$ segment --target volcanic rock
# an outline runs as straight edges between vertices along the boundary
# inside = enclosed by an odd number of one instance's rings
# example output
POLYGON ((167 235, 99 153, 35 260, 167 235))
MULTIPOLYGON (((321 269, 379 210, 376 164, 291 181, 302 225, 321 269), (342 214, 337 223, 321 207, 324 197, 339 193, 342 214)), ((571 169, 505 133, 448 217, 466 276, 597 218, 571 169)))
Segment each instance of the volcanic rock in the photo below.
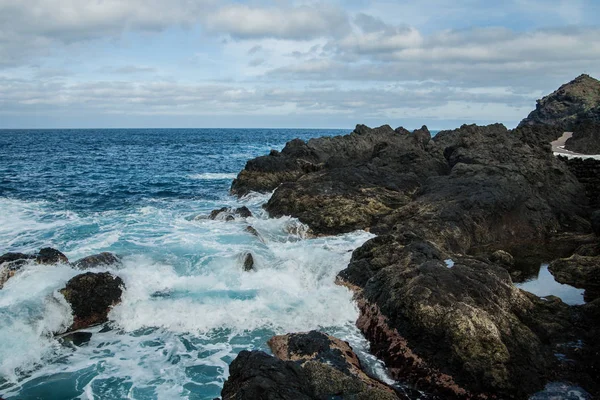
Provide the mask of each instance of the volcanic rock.
POLYGON ((69 262, 68 258, 64 254, 57 250, 52 248, 42 248, 36 256, 36 263, 41 264, 48 264, 67 263, 69 262))
POLYGON ((268 343, 275 357, 269 356, 261 352, 241 352, 230 366, 230 377, 225 383, 222 393, 223 400, 268 399, 357 399, 394 400, 400 398, 392 388, 368 376, 362 371, 359 360, 348 344, 340 340, 316 331, 307 333, 291 334, 272 337, 268 343))
POLYGON ((561 86, 558 90, 547 96, 537 101, 536 109, 529 114, 529 116, 522 121, 519 126, 534 125, 551 125, 559 127, 564 131, 572 131, 575 126, 584 121, 592 121, 600 124, 600 81, 593 78, 588 75, 583 74, 567 84, 561 86))
POLYGON ((565 148, 570 151, 582 154, 589 154, 591 155, 600 154, 600 121, 595 123, 589 120, 587 120, 573 127, 573 135, 565 143, 565 148))
POLYGON ((43 248, 37 254, 7 253, 1 256, 0 257, 0 288, 1 290, 5 282, 16 274, 23 266, 29 262, 34 261, 39 264, 45 264, 68 263, 67 257, 59 251, 51 248, 43 248))
POLYGON ((216 220, 233 221, 236 217, 245 218, 251 217, 252 215, 251 211, 245 206, 243 206, 236 209, 225 207, 211 211, 210 216, 209 214, 209 219, 216 220))
POLYGON ((73 263, 73 266, 79 269, 87 269, 113 265, 122 263, 121 262, 120 258, 114 254, 109 252, 105 252, 93 255, 78 260, 73 263))
POLYGON ((122 279, 107 272, 103 273, 95 273, 89 272, 84 274, 78 275, 67 282, 66 287, 60 290, 60 292, 71 306, 73 313, 74 321, 69 331, 81 329, 107 321, 110 309, 121 301, 122 290, 124 286, 122 279))

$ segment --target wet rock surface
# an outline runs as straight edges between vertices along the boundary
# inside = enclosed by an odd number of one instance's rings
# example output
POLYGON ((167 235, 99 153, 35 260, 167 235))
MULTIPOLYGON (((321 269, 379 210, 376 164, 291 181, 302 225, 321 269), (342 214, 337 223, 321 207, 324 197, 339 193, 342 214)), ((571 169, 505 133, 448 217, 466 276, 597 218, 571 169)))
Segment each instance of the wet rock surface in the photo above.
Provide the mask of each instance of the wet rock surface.
POLYGON ((74 262, 73 265, 75 268, 82 269, 87 269, 100 267, 105 266, 117 265, 121 264, 121 259, 116 255, 112 253, 108 252, 101 253, 85 257, 74 262))
POLYGON ((233 208, 225 207, 211 211, 210 216, 209 214, 209 219, 214 220, 234 221, 236 218, 247 218, 252 216, 251 211, 245 206, 237 208, 233 208))
POLYGON ((241 352, 230 366, 230 377, 224 386, 222 394, 224 400, 231 399, 331 399, 374 399, 389 400, 407 398, 390 387, 370 377, 362 371, 359 359, 348 344, 338 339, 315 331, 307 333, 290 334, 271 338, 269 344, 275 357, 259 352, 241 352))
POLYGON ((107 272, 103 273, 95 273, 89 272, 84 274, 78 275, 68 281, 65 287, 59 291, 71 306, 73 313, 74 321, 69 331, 81 329, 107 321, 110 309, 121 301, 122 289, 124 286, 122 279, 107 272))
POLYGON ((548 268, 558 282, 586 290, 584 295, 585 301, 592 301, 600 296, 600 243, 596 243, 581 246, 574 254, 568 258, 557 259, 551 263, 548 268))
POLYGON ((6 282, 6 281, 15 275, 25 265, 30 262, 34 262, 38 264, 43 264, 48 265, 69 262, 66 256, 58 250, 51 248, 44 248, 35 254, 13 253, 7 253, 1 256, 0 257, 0 290, 6 282))

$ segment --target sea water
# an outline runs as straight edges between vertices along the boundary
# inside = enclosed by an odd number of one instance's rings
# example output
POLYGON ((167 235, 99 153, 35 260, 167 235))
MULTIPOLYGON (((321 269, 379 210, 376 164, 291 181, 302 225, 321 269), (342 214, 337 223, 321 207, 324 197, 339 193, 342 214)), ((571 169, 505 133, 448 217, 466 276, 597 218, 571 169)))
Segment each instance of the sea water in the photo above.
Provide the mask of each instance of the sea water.
POLYGON ((338 135, 347 131, 327 130, 242 130, 52 130, 0 131, 0 252, 33 252, 48 245, 65 253, 71 261, 107 250, 123 257, 123 266, 98 268, 92 271, 109 271, 121 277, 126 286, 121 303, 112 309, 108 326, 93 327, 91 341, 78 347, 64 343, 54 334, 65 330, 72 322, 71 309, 58 292, 72 276, 82 273, 68 265, 28 265, 0 289, 0 396, 9 399, 214 399, 228 376, 228 365, 241 350, 269 350, 265 342, 274 334, 320 329, 350 341, 373 371, 381 374, 381 365, 366 352, 367 344, 354 325, 358 313, 350 291, 334 284, 336 274, 346 266, 353 250, 371 237, 366 231, 319 239, 304 238, 301 223, 291 218, 268 219, 261 207, 270 195, 252 194, 240 200, 228 194, 231 182, 249 159, 283 147, 288 139, 338 135), (225 206, 237 207, 247 205, 255 215, 245 221, 214 221, 206 218, 211 210, 225 206), (254 255, 256 272, 243 272, 239 255, 247 251, 254 255), (249 224, 259 232, 261 240, 245 231, 249 224))

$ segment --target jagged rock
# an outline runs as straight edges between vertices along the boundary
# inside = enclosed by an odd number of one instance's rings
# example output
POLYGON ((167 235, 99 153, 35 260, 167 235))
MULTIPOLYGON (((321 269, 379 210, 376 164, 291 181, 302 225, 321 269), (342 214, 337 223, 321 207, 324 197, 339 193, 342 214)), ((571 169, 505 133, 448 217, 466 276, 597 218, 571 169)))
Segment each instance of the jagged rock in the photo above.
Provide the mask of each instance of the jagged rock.
POLYGON ((36 262, 39 264, 48 264, 67 263, 69 262, 68 258, 64 254, 57 250, 52 248, 42 248, 36 256, 36 262))
POLYGON ((600 154, 600 121, 595 123, 592 121, 587 120, 577 125, 573 129, 573 135, 565 143, 565 148, 570 151, 582 154, 592 154, 590 155, 600 154))
POLYGON ((1 256, 0 257, 0 290, 9 278, 13 277, 26 263, 33 261, 39 264, 45 264, 68 263, 67 257, 59 251, 51 248, 43 248, 37 254, 7 253, 1 256))
POLYGON ((592 215, 591 218, 592 229, 596 236, 600 236, 600 210, 596 210, 592 215))
POLYGON ((354 253, 348 268, 340 273, 340 279, 357 292, 361 314, 357 324, 371 342, 371 349, 386 362, 387 367, 395 378, 409 381, 417 386, 446 398, 468 398, 495 395, 501 398, 523 398, 543 387, 554 360, 550 340, 562 340, 574 331, 569 318, 559 319, 557 309, 567 306, 558 301, 553 312, 547 312, 541 307, 550 307, 547 303, 514 287, 508 273, 505 269, 476 258, 454 255, 454 267, 448 268, 444 262, 445 254, 433 243, 421 240, 413 234, 396 236, 383 236, 372 239, 354 253))
POLYGON ((89 272, 84 274, 78 275, 68 281, 65 287, 59 291, 71 306, 73 312, 74 322, 68 331, 78 330, 107 321, 110 309, 121 301, 122 289, 124 286, 122 279, 107 272, 103 273, 95 273, 89 272))
POLYGON ((253 235, 253 236, 260 237, 260 235, 257 230, 253 227, 249 225, 245 229, 245 231, 253 235))
POLYGON ((581 122, 586 120, 593 121, 600 124, 600 81, 593 78, 588 75, 584 74, 566 84, 561 86, 558 90, 547 96, 537 101, 536 109, 529 114, 529 116, 522 121, 519 126, 543 124, 544 125, 554 125, 559 127, 564 131, 572 131, 574 126, 581 122))
POLYGON ((293 334, 273 337, 269 342, 275 357, 256 351, 242 351, 230 366, 230 375, 223 388, 222 395, 223 400, 286 399, 296 399, 315 400, 319 399, 394 400, 400 398, 392 388, 366 375, 361 369, 359 360, 348 344, 337 339, 315 331, 308 333, 293 334))
POLYGON ((239 257, 243 267, 243 271, 247 272, 256 270, 254 266, 254 259, 251 253, 247 252, 246 253, 242 253, 239 257))
POLYGON ((118 264, 122 263, 121 262, 120 258, 114 254, 109 252, 104 252, 98 254, 92 255, 78 260, 73 263, 73 266, 79 269, 87 269, 118 264))
POLYGON ((256 399, 271 400, 313 400, 307 375, 297 363, 283 361, 259 351, 241 351, 229 367, 229 378, 225 381, 221 395, 223 400, 252 400, 256 399))
POLYGON ((247 218, 252 216, 251 212, 245 205, 236 209, 225 207, 211 211, 210 216, 209 214, 209 219, 216 220, 224 220, 228 222, 235 220, 235 217, 247 218))

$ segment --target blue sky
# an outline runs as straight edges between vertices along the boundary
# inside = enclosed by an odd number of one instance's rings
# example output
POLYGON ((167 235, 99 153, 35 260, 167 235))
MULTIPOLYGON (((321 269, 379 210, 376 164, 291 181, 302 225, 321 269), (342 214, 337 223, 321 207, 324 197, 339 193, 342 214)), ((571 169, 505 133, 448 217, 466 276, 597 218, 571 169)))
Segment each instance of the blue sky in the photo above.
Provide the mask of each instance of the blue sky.
POLYGON ((511 0, 500 2, 467 0, 375 1, 290 1, 141 0, 0 0, 0 128, 218 127, 329 127, 350 128, 358 124, 418 127, 426 123, 431 129, 452 128, 461 124, 501 122, 512 128, 536 106, 534 101, 584 72, 600 78, 600 0, 511 0))

